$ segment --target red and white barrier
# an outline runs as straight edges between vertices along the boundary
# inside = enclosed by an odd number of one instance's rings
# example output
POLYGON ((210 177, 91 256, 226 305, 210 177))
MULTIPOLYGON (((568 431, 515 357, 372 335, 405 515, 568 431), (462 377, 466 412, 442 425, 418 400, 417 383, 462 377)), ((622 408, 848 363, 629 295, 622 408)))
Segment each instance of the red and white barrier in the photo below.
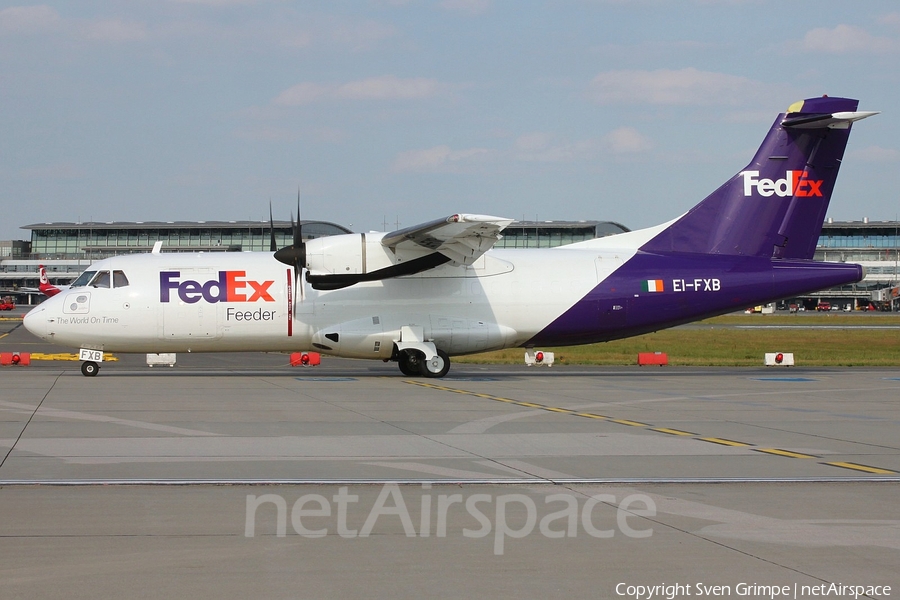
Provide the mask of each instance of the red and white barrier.
POLYGON ((537 366, 544 365, 551 367, 555 360, 555 356, 553 352, 542 351, 531 348, 527 348, 525 354, 525 364, 528 366, 537 366))
POLYGON ((765 366, 794 366, 794 357, 793 353, 786 353, 779 352, 775 353, 765 353, 765 366))
POLYGON ((17 365, 24 366, 29 366, 31 361, 31 357, 30 353, 22 352, 2 352, 0 355, 0 365, 5 366, 17 365))
POLYGON ((290 364, 292 367, 301 366, 317 366, 321 364, 321 357, 320 353, 314 352, 295 352, 290 355, 290 364))
POLYGON ((644 352, 638 354, 638 366, 653 365, 663 366, 668 365, 667 354, 662 352, 644 352))

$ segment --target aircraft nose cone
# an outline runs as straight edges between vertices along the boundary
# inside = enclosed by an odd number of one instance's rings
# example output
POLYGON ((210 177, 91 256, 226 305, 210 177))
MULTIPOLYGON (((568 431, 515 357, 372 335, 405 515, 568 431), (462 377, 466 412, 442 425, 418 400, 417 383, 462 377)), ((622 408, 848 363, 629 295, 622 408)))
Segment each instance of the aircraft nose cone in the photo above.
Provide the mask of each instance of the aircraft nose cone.
POLYGON ((29 332, 38 337, 43 339, 47 337, 48 333, 48 329, 47 312, 45 308, 39 307, 32 310, 23 317, 23 325, 29 332))

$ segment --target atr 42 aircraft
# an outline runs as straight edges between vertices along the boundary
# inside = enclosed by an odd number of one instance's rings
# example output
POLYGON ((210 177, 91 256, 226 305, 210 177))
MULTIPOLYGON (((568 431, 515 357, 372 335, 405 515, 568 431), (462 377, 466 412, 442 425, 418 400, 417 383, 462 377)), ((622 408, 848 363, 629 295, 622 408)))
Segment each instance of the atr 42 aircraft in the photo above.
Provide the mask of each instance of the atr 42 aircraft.
POLYGON ((857 111, 858 100, 822 97, 796 103, 778 116, 751 163, 687 213, 659 226, 550 249, 490 250, 511 219, 469 214, 456 215, 389 233, 348 234, 303 241, 299 221, 290 247, 268 252, 242 253, 154 253, 113 257, 95 263, 66 290, 32 310, 24 319, 25 328, 44 340, 81 349, 82 373, 95 376, 104 351, 145 353, 315 350, 335 356, 397 361, 404 375, 442 378, 449 370, 451 356, 512 347, 586 344, 633 336, 828 287, 860 281, 864 274, 860 265, 814 262, 812 258, 853 122, 878 113, 857 111))

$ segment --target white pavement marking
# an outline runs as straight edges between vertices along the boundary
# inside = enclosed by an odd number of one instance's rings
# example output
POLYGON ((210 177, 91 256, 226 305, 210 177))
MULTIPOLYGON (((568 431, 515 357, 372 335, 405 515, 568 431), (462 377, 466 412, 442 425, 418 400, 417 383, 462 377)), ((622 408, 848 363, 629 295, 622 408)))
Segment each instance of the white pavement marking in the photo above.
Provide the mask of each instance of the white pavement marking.
POLYGON ((648 494, 656 503, 658 513, 665 513, 718 522, 718 524, 705 526, 696 531, 701 535, 805 547, 864 546, 877 546, 900 550, 900 520, 819 520, 776 518, 671 497, 648 494))
POLYGON ((546 415, 548 411, 542 410, 531 410, 527 411, 493 416, 475 420, 461 424, 448 431, 448 434, 480 434, 497 425, 515 420, 546 415))
MULTIPOLYGON (((54 418, 98 422, 180 435, 193 436, 219 436, 220 434, 197 430, 188 429, 145 422, 117 418, 104 415, 97 415, 54 408, 42 407, 34 415, 40 418, 54 418)), ((0 408, 16 412, 31 414, 34 410, 34 406, 14 402, 0 401, 0 408)))
MULTIPOLYGON (((711 456, 750 454, 752 449, 726 447, 704 443, 688 438, 621 433, 530 433, 526 434, 452 435, 438 435, 427 437, 409 434, 326 436, 234 437, 70 438, 26 438, 18 441, 14 456, 30 453, 60 459, 73 464, 88 464, 126 462, 173 462, 217 460, 227 457, 235 461, 322 458, 356 459, 427 458, 468 458, 490 456, 498 458, 604 456, 711 456)), ((0 444, 8 447, 14 440, 3 439, 0 444)))

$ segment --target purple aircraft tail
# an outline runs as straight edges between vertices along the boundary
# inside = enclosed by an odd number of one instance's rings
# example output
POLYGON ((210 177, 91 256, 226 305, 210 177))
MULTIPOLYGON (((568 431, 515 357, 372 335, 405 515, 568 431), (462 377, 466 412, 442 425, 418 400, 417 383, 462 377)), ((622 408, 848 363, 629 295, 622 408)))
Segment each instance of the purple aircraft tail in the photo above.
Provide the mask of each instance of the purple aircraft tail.
POLYGON ((751 163, 744 169, 641 248, 645 253, 672 252, 753 256, 789 259, 812 259, 853 122, 875 114, 871 112, 857 112, 858 100, 823 97, 798 102, 777 118, 751 163))

